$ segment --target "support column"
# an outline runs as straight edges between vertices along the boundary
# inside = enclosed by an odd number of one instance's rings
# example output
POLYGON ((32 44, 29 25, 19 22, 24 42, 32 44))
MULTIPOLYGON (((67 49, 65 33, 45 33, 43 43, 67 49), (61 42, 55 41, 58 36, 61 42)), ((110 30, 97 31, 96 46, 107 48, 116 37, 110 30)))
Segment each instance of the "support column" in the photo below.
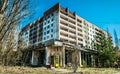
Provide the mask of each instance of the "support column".
POLYGON ((91 55, 91 65, 93 68, 95 64, 94 63, 93 55, 91 55))
POLYGON ((62 49, 63 51, 63 57, 62 55, 63 61, 63 67, 65 67, 65 47, 64 45, 62 49))
POLYGON ((36 52, 34 51, 32 51, 32 56, 31 65, 36 66, 38 65, 38 57, 36 52))
POLYGON ((79 51, 79 63, 80 67, 82 67, 81 56, 82 58, 81 54, 81 51, 79 51))
POLYGON ((63 54, 61 50, 62 50, 62 47, 60 47, 59 51, 60 49, 60 65, 62 68, 63 61, 62 60, 62 56, 63 54))
POLYGON ((31 64, 32 66, 34 62, 34 51, 32 51, 32 55, 31 64))
POLYGON ((46 48, 45 46, 46 54, 46 66, 49 65, 50 65, 50 51, 47 46, 46 48))

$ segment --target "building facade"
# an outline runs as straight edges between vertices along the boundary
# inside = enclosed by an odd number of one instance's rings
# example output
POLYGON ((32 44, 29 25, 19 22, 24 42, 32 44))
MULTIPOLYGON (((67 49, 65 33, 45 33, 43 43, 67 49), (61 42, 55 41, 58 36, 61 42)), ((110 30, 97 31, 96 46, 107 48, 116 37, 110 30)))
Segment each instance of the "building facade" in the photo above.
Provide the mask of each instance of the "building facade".
POLYGON ((71 65, 74 61, 74 56, 76 56, 77 60, 77 62, 79 63, 79 67, 83 65, 83 61, 85 61, 88 66, 93 66, 91 65, 95 62, 94 61, 93 57, 95 53, 96 55, 96 51, 94 47, 94 43, 98 43, 99 45, 99 40, 96 40, 95 37, 100 33, 102 33, 106 35, 107 37, 108 33, 95 25, 86 20, 78 15, 74 12, 72 12, 67 8, 62 7, 59 3, 49 9, 45 12, 43 17, 38 19, 38 20, 33 23, 29 24, 25 27, 28 27, 23 29, 25 30, 22 30, 23 36, 23 44, 27 44, 27 46, 31 46, 32 51, 31 64, 34 65, 51 65, 56 67, 63 66, 63 67, 71 65), (76 54, 72 53, 77 50, 76 54))

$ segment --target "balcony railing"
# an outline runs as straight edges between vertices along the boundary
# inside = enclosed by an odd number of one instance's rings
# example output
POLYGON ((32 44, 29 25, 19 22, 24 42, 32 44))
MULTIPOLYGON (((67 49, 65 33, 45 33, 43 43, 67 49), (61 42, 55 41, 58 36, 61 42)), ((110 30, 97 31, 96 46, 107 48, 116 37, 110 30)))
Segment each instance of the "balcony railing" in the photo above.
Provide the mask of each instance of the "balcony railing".
POLYGON ((79 41, 83 41, 83 39, 79 38, 78 39, 79 41))
POLYGON ((60 18, 61 18, 67 21, 69 19, 61 15, 60 18))
POLYGON ((76 42, 72 41, 69 41, 70 44, 76 45, 76 42))
POLYGON ((69 19, 69 22, 75 25, 75 21, 69 19))
POLYGON ((78 23, 77 22, 78 27, 82 28, 82 25, 78 23))
POLYGON ((68 37, 68 34, 64 33, 65 32, 60 32, 60 35, 62 35, 66 37, 68 37))
POLYGON ((81 32, 82 32, 82 29, 78 28, 77 30, 81 32))
POLYGON ((70 18, 75 19, 75 13, 73 13, 69 11, 69 17, 72 17, 70 18))
POLYGON ((82 23, 82 20, 78 19, 77 18, 77 22, 82 23))
POLYGON ((75 26, 71 25, 69 25, 69 27, 75 30, 77 28, 75 26))
POLYGON ((76 37, 70 36, 68 37, 74 40, 76 40, 76 37))
POLYGON ((66 12, 66 8, 64 8, 60 6, 60 10, 66 12))
POLYGON ((60 23, 63 25, 67 26, 69 25, 65 22, 61 20, 60 19, 60 23))
POLYGON ((69 33, 73 35, 76 35, 76 32, 72 30, 69 30, 69 33))
POLYGON ((60 29, 68 32, 68 29, 63 27, 64 26, 60 26, 60 29))

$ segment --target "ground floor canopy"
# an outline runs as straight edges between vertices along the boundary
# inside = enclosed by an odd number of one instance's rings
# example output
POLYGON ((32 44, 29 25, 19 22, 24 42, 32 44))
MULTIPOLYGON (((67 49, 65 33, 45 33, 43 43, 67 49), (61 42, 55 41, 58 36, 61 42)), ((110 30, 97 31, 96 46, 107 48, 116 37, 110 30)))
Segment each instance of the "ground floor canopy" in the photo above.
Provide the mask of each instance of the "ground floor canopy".
POLYGON ((32 49, 32 54, 31 58, 30 62, 31 60, 31 65, 34 66, 46 66, 61 67, 70 66, 74 63, 77 62, 77 63, 81 68, 84 65, 89 66, 89 67, 93 65, 94 64, 94 60, 93 57, 95 53, 95 51, 91 50, 93 51, 89 51, 89 49, 86 49, 79 46, 75 46, 63 43, 63 42, 56 40, 51 40, 53 41, 49 41, 44 44, 44 46, 36 49, 32 49))

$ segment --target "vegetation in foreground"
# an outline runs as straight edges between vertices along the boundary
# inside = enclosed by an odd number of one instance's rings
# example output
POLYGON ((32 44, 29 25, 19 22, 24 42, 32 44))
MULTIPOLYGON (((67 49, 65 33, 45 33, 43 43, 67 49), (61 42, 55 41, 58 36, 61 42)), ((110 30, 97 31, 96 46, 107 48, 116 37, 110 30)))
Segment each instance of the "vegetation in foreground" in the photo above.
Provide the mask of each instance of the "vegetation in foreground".
MULTIPOLYGON (((12 67, 8 66, 0 66, 0 74, 73 74, 75 73, 73 73, 72 69, 66 69, 58 68, 48 69, 44 67, 30 68, 32 67, 25 67, 21 66, 23 67, 17 66, 10 66, 12 67)), ((120 74, 120 69, 115 68, 117 69, 113 68, 78 68, 77 72, 74 74, 78 74, 82 73, 80 74, 120 74)))
POLYGON ((83 73, 84 74, 120 74, 120 69, 114 68, 79 68, 78 71, 82 71, 83 73))

